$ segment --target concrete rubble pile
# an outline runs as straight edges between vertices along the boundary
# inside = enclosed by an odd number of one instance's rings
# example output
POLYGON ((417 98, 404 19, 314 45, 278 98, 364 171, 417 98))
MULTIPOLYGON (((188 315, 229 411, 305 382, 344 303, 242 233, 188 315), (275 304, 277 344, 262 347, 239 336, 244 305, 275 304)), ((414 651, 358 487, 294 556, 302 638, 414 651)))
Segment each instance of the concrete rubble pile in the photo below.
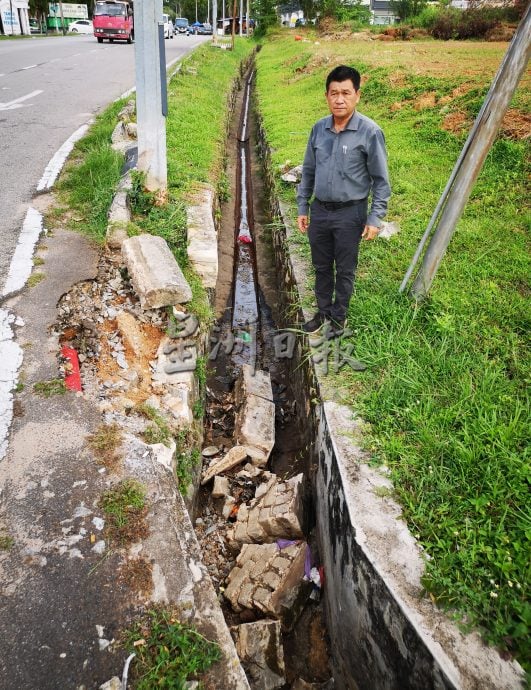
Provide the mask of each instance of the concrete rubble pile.
MULTIPOLYGON (((305 605, 312 587, 304 576, 308 549, 303 533, 303 474, 285 480, 264 469, 274 445, 274 407, 270 374, 244 365, 235 387, 235 428, 233 437, 237 444, 224 453, 222 457, 214 457, 204 472, 201 484, 212 482, 211 496, 215 512, 235 524, 228 527, 216 522, 207 528, 207 535, 224 531, 222 546, 238 556, 227 576, 225 589, 220 585, 220 590, 234 611, 245 616, 268 616, 267 620, 243 623, 231 629, 239 655, 253 688, 269 689, 282 687, 286 683, 280 632, 291 630, 305 605)), ((204 458, 216 453, 216 447, 204 449, 204 458)))

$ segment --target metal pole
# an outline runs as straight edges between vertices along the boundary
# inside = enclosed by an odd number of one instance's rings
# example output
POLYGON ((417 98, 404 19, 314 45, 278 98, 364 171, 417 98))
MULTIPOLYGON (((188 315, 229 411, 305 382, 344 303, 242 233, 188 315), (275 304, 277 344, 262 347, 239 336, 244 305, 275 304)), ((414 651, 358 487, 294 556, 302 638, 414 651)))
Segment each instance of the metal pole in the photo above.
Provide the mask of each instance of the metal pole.
POLYGON ((448 193, 446 202, 436 229, 424 256, 421 267, 412 287, 412 295, 417 299, 421 299, 427 295, 451 238, 488 153, 493 143, 510 102, 528 62, 531 50, 531 6, 528 6, 494 80, 473 129, 474 135, 469 137, 462 161, 455 173, 452 188, 448 193))
POLYGON ((233 5, 232 26, 232 33, 231 50, 234 50, 235 38, 236 15, 237 7, 237 0, 234 0, 233 5))
POLYGON ((138 150, 138 169, 146 174, 145 186, 149 191, 167 190, 166 125, 161 106, 162 98, 162 81, 159 48, 159 25, 162 21, 162 0, 143 0, 134 4, 136 87, 138 150))
POLYGON ((239 11, 239 36, 242 37, 243 33, 243 0, 240 0, 239 11))
POLYGON ((10 0, 10 13, 11 31, 11 35, 14 35, 14 30, 13 11, 13 5, 12 0, 10 0))
POLYGON ((247 0, 246 13, 246 36, 249 37, 250 13, 250 0, 247 0))

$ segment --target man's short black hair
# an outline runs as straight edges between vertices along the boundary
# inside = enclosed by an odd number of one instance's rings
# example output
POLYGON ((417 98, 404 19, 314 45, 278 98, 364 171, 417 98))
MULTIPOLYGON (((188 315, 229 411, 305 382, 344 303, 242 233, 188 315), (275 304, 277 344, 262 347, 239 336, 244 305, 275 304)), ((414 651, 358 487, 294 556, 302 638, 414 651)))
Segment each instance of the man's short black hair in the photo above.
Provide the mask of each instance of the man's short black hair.
POLYGON ((360 73, 354 68, 344 65, 339 65, 330 72, 326 80, 326 91, 327 93, 331 82, 342 82, 348 80, 352 81, 355 91, 358 91, 360 87, 361 79, 360 73))

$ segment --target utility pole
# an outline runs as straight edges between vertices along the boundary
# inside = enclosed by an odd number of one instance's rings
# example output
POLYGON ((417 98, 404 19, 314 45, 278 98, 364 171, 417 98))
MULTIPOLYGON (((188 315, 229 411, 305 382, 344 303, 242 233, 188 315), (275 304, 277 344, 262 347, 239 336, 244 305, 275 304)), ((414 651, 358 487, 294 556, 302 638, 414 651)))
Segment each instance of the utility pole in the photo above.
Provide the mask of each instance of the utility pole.
POLYGON ((239 15, 239 36, 242 37, 243 33, 243 0, 240 0, 239 15))
POLYGON ((10 0, 10 15, 11 31, 11 35, 15 34, 14 33, 14 24, 13 5, 12 0, 10 0))
POLYGON ((165 99, 166 93, 164 41, 160 39, 159 23, 162 26, 162 0, 143 0, 134 4, 136 83, 137 124, 138 140, 138 169, 146 174, 145 187, 150 191, 167 191, 167 182, 166 124, 164 115, 166 107, 165 99))
POLYGON ((249 37, 250 15, 250 0, 247 0, 246 15, 246 36, 249 37))
POLYGON ((400 291, 404 289, 440 210, 442 209, 440 217, 411 290, 413 297, 419 300, 427 295, 446 250, 488 153, 494 141, 501 123, 519 82, 526 68, 531 52, 531 6, 528 6, 497 73, 445 189, 401 286, 400 291))
POLYGON ((63 5, 62 0, 60 0, 59 3, 60 12, 61 26, 63 36, 66 35, 66 31, 64 23, 63 9, 63 5))

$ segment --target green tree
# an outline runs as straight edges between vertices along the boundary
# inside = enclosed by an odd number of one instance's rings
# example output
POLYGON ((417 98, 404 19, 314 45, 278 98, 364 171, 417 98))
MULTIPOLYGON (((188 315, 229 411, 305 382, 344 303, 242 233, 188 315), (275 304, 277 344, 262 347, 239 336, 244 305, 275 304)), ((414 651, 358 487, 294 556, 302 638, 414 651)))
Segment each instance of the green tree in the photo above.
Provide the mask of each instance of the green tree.
POLYGON ((401 21, 405 21, 409 18, 417 16, 423 10, 427 3, 427 0, 391 0, 390 5, 393 12, 401 21))
POLYGON ((257 23, 257 28, 255 34, 256 36, 264 35, 268 28, 278 23, 278 17, 277 17, 275 0, 254 0, 252 8, 251 17, 252 17, 254 13, 254 17, 257 23))
POLYGON ((30 16, 38 19, 41 24, 46 21, 46 19, 48 12, 48 0, 29 0, 29 12, 30 16))

